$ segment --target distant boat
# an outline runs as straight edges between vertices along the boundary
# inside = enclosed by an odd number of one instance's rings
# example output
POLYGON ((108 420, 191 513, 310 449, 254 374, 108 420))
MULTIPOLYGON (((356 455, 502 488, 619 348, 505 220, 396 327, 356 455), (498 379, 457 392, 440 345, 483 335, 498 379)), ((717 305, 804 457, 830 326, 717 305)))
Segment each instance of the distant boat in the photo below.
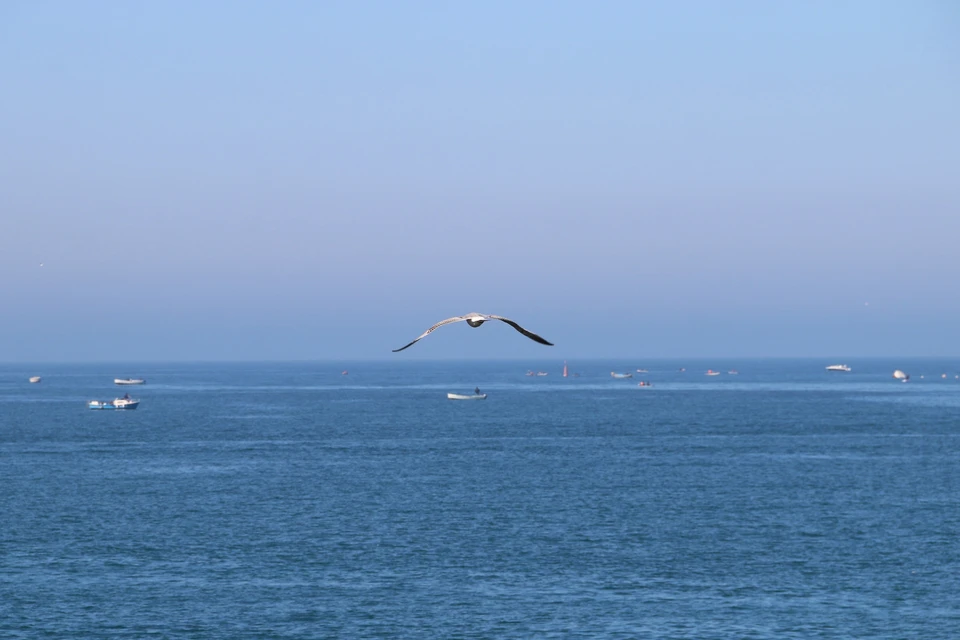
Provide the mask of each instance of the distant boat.
POLYGON ((649 370, 641 368, 639 368, 635 370, 638 373, 648 373, 649 371, 649 370))
POLYGON ((469 395, 452 393, 447 393, 448 399, 455 400, 484 400, 487 398, 487 394, 473 394, 469 395))
POLYGON ((632 378, 634 374, 630 373, 621 373, 611 372, 611 377, 619 379, 628 378, 632 378))
POLYGON ((834 365, 830 365, 826 367, 826 371, 843 372, 850 372, 851 368, 844 364, 838 364, 834 365))
POLYGON ((686 370, 685 368, 681 368, 677 371, 681 372, 685 372, 686 370))
POLYGON ((348 371, 347 370, 343 370, 341 373, 341 375, 348 375, 348 371))
POLYGON ((647 381, 640 381, 638 384, 639 387, 650 387, 653 385, 649 382, 647 381))
POLYGON ((537 374, 531 370, 528 370, 525 375, 529 377, 531 376, 535 376, 537 374))
POLYGON ((39 376, 29 377, 29 382, 32 383, 40 383, 41 381, 41 377, 39 376))
POLYGON ((98 410, 135 410, 141 401, 128 398, 118 398, 112 401, 91 401, 87 404, 89 409, 98 410))
POLYGON ((141 385, 145 384, 145 379, 118 379, 113 380, 116 385, 141 385))
POLYGON ((705 375, 710 376, 716 376, 720 375, 720 371, 715 371, 711 369, 707 369, 709 370, 705 373, 705 375))
POLYGON ((903 371, 898 369, 894 371, 892 377, 901 381, 906 382, 911 377, 903 371))
POLYGON ((547 376, 549 372, 539 371, 535 374, 538 376, 547 376))
POLYGON ((736 370, 729 370, 728 373, 730 375, 737 375, 740 373, 736 370))
POLYGON ((568 377, 568 369, 566 361, 564 361, 564 364, 562 376, 564 377, 568 377))

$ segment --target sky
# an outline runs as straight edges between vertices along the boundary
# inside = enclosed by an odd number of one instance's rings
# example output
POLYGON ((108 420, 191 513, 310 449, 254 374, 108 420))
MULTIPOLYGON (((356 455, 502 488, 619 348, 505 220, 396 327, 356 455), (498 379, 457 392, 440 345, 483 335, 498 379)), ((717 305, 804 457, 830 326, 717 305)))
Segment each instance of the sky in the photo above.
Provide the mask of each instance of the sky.
POLYGON ((489 2, 9 1, 0 6, 0 362, 95 361, 549 358, 711 356, 960 356, 960 6, 949 0, 812 2, 489 2), (445 327, 399 355, 391 353, 440 319, 473 311, 506 315, 557 345, 539 346, 502 324, 445 327))

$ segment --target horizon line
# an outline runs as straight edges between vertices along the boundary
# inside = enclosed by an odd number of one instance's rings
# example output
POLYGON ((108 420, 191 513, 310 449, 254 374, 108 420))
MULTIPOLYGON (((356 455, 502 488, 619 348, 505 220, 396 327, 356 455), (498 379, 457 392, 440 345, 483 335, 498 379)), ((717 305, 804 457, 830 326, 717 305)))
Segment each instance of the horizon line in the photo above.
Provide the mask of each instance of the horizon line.
MULTIPOLYGON (((404 359, 385 357, 354 357, 352 358, 314 358, 214 359, 163 359, 115 360, 0 360, 0 366, 9 365, 101 365, 174 364, 293 364, 371 362, 409 363, 456 362, 542 362, 555 358, 521 357, 478 357, 408 358, 404 359)), ((648 356, 644 357, 622 356, 596 356, 554 359, 559 363, 608 360, 621 361, 629 360, 640 361, 717 360, 817 360, 842 361, 896 359, 960 359, 959 355, 894 355, 842 356, 802 355, 742 356, 734 355, 712 356, 648 356)))

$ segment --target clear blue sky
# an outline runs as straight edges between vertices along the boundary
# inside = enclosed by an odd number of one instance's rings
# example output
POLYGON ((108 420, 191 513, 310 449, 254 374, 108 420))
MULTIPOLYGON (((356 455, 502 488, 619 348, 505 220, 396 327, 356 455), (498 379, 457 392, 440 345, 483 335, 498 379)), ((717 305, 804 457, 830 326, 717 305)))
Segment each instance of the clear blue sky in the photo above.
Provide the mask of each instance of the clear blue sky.
POLYGON ((768 355, 960 355, 960 3, 945 1, 780 2, 111 2, 0 2, 0 361, 538 357, 768 355), (553 349, 528 341, 505 326, 445 327, 403 354, 390 354, 439 319, 473 310, 510 316, 557 344, 553 349))

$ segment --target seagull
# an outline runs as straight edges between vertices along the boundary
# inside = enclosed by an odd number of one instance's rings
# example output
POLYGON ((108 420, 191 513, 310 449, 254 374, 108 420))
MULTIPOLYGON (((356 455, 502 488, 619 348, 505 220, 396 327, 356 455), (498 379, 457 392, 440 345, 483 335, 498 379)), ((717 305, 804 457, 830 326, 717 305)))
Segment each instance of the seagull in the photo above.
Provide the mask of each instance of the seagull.
POLYGON ((515 322, 507 318, 496 315, 472 312, 461 316, 456 316, 440 321, 429 328, 424 333, 408 344, 398 349, 393 350, 393 352, 399 352, 411 346, 438 328, 445 325, 461 321, 466 321, 468 325, 475 328, 480 326, 485 322, 489 320, 498 320, 508 324, 527 337, 539 343, 553 347, 553 344, 539 336, 525 329, 515 322))

